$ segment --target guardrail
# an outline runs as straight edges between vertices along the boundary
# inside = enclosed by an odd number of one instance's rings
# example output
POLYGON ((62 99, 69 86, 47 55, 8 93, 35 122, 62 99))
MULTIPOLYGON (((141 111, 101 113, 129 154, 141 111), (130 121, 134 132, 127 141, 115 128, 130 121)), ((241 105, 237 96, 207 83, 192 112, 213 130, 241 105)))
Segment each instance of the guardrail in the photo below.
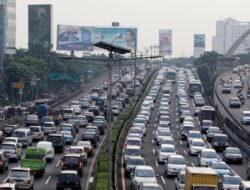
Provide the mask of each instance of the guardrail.
MULTIPOLYGON (((237 121, 224 105, 219 95, 218 96, 217 88, 219 84, 219 80, 218 82, 219 77, 218 76, 215 82, 214 97, 214 104, 216 111, 217 115, 217 119, 221 126, 230 137, 234 144, 238 146, 247 156, 245 157, 250 157, 250 135, 246 128, 241 125, 239 121, 237 121)), ((220 76, 224 74, 229 71, 224 71, 220 76)))
POLYGON ((122 188, 121 180, 117 180, 122 178, 123 177, 119 169, 122 167, 121 159, 124 143, 126 139, 127 135, 128 131, 129 133, 129 128, 131 127, 134 117, 136 116, 140 109, 140 107, 144 98, 148 93, 156 76, 157 72, 157 70, 156 70, 152 73, 152 77, 149 77, 149 79, 147 79, 151 81, 147 81, 146 84, 148 84, 143 94, 136 105, 136 106, 129 120, 126 121, 120 133, 118 142, 116 148, 115 158, 114 169, 114 185, 116 190, 121 190, 122 188))

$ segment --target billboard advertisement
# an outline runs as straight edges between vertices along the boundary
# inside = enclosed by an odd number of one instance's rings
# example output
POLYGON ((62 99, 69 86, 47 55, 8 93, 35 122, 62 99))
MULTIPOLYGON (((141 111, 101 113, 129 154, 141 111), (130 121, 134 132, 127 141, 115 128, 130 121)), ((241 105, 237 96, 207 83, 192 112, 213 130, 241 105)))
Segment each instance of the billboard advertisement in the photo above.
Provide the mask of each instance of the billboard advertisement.
POLYGON ((94 31, 92 27, 73 26, 67 25, 58 25, 57 32, 57 49, 60 50, 64 50, 87 51, 93 51, 93 43, 92 45, 94 31))
POLYGON ((172 55, 172 30, 159 30, 159 51, 160 55, 172 55))
POLYGON ((205 48, 205 34, 194 34, 194 47, 198 47, 205 48))
POLYGON ((93 51, 93 44, 97 42, 102 41, 133 50, 136 49, 137 39, 137 29, 135 28, 118 28, 120 27, 112 28, 104 28, 84 26, 58 25, 57 30, 57 50, 70 50, 79 51, 93 51))
POLYGON ((137 40, 137 29, 135 28, 95 28, 94 42, 103 41, 109 43, 126 48, 133 50, 137 49, 136 48, 137 40))
POLYGON ((39 42, 51 44, 52 42, 52 38, 51 40, 52 34, 52 6, 50 5, 29 5, 28 10, 28 32, 29 32, 28 36, 29 40, 29 44, 39 42))

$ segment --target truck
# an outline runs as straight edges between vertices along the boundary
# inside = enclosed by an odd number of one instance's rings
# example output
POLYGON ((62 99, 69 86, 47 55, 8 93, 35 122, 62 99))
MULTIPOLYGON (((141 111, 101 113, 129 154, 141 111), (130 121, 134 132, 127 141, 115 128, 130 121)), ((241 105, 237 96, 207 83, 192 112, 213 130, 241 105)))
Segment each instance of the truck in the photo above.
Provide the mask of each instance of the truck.
POLYGON ((22 168, 23 167, 30 168, 33 175, 38 175, 43 176, 44 172, 45 174, 46 160, 46 151, 44 148, 32 147, 28 147, 26 150, 25 155, 22 157, 20 163, 22 168))
POLYGON ((185 174, 185 190, 205 190, 203 189, 210 190, 216 190, 218 189, 218 185, 219 177, 215 171, 211 168, 203 167, 186 167, 185 174))
POLYGON ((36 111, 39 118, 40 120, 44 115, 45 117, 48 113, 49 108, 48 104, 49 100, 47 99, 42 99, 40 100, 36 100, 35 103, 36 111))

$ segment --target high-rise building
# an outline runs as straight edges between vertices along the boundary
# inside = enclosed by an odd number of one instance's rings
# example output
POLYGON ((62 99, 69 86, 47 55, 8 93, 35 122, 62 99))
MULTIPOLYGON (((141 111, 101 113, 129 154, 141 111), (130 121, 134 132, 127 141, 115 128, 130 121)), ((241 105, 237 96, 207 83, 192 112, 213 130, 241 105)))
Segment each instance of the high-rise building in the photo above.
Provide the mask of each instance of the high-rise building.
POLYGON ((2 42, 3 54, 6 56, 10 56, 14 54, 15 54, 16 36, 16 0, 0 0, 0 15, 1 13, 0 20, 0 41, 2 42))
MULTIPOLYGON (((250 28, 250 22, 241 22, 231 18, 228 18, 224 20, 220 20, 216 22, 216 34, 217 35, 213 36, 212 43, 212 49, 217 52, 221 54, 225 54, 230 48, 242 35, 244 33, 250 28)), ((250 47, 250 37, 247 37, 244 41, 237 49, 234 53, 235 54, 243 54, 248 52, 250 47)))
POLYGON ((204 55, 205 49, 205 34, 194 34, 194 41, 193 52, 193 56, 196 58, 200 57, 203 53, 204 55))

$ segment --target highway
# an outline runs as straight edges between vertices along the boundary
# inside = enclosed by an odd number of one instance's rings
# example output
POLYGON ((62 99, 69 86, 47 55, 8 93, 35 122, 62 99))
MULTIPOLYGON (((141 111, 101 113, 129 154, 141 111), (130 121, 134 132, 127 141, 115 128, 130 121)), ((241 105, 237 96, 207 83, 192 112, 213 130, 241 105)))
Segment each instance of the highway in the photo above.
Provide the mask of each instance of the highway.
MULTIPOLYGON (((158 94, 157 100, 151 113, 150 121, 147 125, 147 135, 144 137, 143 142, 142 154, 145 159, 147 164, 153 167, 158 177, 157 178, 158 183, 162 185, 163 189, 174 190, 175 188, 175 178, 167 178, 164 174, 164 165, 159 164, 157 160, 158 160, 158 152, 159 146, 155 144, 154 137, 154 133, 156 129, 157 125, 157 116, 158 110, 160 103, 160 99, 162 95, 161 89, 158 94)), ((175 143, 175 147, 177 151, 177 154, 183 155, 188 162, 187 166, 198 166, 198 156, 190 156, 188 153, 188 148, 186 144, 186 141, 182 141, 180 138, 181 125, 179 121, 178 101, 177 94, 177 86, 176 84, 172 86, 171 102, 170 106, 171 124, 171 132, 175 143)), ((247 162, 248 161, 244 160, 242 165, 229 164, 232 170, 232 174, 236 174, 242 177, 242 179, 246 179, 246 174, 247 162)), ((125 181, 123 189, 130 190, 131 179, 124 176, 123 180, 125 181)), ((194 111, 194 104, 192 99, 188 97, 189 107, 193 114, 194 111)), ((199 130, 200 126, 197 117, 195 117, 195 129, 199 130)), ((211 145, 204 139, 208 147, 211 145)), ((121 168, 121 171, 124 172, 124 168, 121 168)), ((217 154, 221 157, 221 152, 217 154)), ((186 84, 187 86, 187 81, 186 84)))
POLYGON ((219 76, 220 77, 216 80, 215 89, 217 92, 223 104, 230 113, 234 118, 236 120, 244 127, 248 130, 250 131, 250 128, 247 126, 242 124, 241 121, 242 111, 250 110, 250 102, 248 98, 247 100, 248 81, 250 80, 250 73, 247 71, 245 77, 241 71, 242 81, 244 81, 244 88, 242 89, 242 93, 245 98, 245 104, 240 107, 242 108, 230 108, 229 105, 229 101, 231 97, 237 97, 237 91, 240 89, 233 88, 233 84, 234 80, 239 79, 240 79, 239 75, 236 73, 232 73, 231 69, 230 71, 228 71, 219 76), (231 94, 223 94, 222 91, 222 86, 220 83, 220 79, 222 79, 225 81, 229 80, 231 76, 232 78, 232 83, 231 94))

